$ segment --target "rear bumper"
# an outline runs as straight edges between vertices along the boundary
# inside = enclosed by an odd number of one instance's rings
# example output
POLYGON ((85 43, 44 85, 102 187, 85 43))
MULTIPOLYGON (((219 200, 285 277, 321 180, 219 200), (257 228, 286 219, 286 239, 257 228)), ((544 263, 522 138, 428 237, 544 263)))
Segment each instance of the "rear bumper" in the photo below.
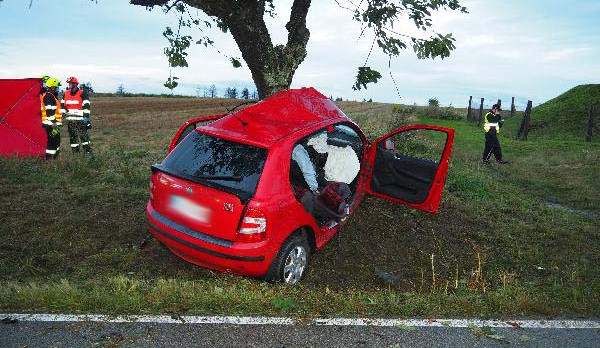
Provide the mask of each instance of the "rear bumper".
POLYGON ((267 272, 273 257, 268 250, 267 241, 258 243, 238 243, 214 237, 199 231, 194 231, 167 218, 158 213, 152 206, 149 201, 146 208, 146 216, 148 223, 148 229, 151 234, 170 249, 175 254, 187 261, 201 266, 221 271, 256 277, 264 276, 267 272))

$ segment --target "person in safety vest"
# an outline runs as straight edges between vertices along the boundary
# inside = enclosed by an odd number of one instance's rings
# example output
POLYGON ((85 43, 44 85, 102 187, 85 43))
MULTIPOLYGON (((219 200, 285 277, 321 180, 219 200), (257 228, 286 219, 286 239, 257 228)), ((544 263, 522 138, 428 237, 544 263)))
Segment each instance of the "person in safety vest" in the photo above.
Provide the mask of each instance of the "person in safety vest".
POLYGON ((47 91, 46 82, 51 77, 45 74, 42 74, 40 78, 41 82, 42 82, 42 86, 40 88, 40 96, 42 96, 47 91))
POLYGON ((46 82, 46 91, 40 96, 41 102, 41 107, 42 125, 46 131, 47 136, 46 159, 52 159, 57 158, 60 148, 60 129, 62 126, 62 121, 61 106, 57 96, 60 83, 58 79, 54 78, 49 78, 46 82))
POLYGON ((506 164, 509 162, 502 159, 501 149, 497 134, 499 133, 504 121, 501 116, 501 110, 499 104, 494 104, 491 110, 485 114, 484 119, 485 143, 485 147, 483 153, 483 164, 488 164, 491 154, 493 153, 497 163, 502 164, 506 164))
POLYGON ((88 93, 83 89, 79 89, 79 83, 76 77, 71 77, 65 81, 69 84, 69 88, 64 92, 63 107, 65 110, 68 129, 70 140, 70 145, 73 152, 80 152, 80 143, 86 153, 91 154, 91 148, 90 139, 88 131, 91 127, 90 118, 90 103, 88 93))

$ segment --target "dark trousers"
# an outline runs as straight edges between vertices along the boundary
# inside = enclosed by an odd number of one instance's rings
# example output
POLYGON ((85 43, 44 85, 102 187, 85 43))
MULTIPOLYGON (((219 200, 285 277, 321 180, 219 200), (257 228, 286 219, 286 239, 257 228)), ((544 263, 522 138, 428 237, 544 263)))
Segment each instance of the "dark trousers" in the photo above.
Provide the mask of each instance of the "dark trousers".
POLYGON ((350 187, 345 183, 330 182, 322 191, 319 196, 315 196, 313 192, 307 189, 301 200, 301 202, 308 213, 312 214, 320 225, 322 225, 333 218, 337 221, 343 218, 344 213, 343 209, 352 194, 350 187))
POLYGON ((496 160, 499 161, 502 159, 502 156, 500 144, 495 129, 491 128, 488 132, 485 133, 485 146, 483 154, 483 161, 488 161, 492 153, 494 154, 496 160))
POLYGON ((91 147, 89 135, 88 130, 86 124, 82 121, 67 121, 71 149, 75 152, 80 152, 80 145, 83 147, 86 153, 91 153, 91 147))
POLYGON ((58 154, 59 154, 61 137, 60 136, 60 132, 53 136, 51 134, 53 127, 48 125, 43 125, 44 128, 47 134, 46 159, 55 158, 57 158, 58 154))

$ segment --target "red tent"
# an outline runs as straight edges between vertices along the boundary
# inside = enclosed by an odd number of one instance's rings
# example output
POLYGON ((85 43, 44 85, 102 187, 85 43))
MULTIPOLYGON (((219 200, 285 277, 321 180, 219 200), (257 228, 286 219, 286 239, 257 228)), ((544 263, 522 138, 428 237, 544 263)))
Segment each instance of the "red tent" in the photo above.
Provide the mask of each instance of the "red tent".
POLYGON ((42 127, 41 118, 39 93, 42 81, 38 78, 30 79, 0 79, 0 155, 7 156, 45 156, 45 152, 47 137, 46 133, 42 127))

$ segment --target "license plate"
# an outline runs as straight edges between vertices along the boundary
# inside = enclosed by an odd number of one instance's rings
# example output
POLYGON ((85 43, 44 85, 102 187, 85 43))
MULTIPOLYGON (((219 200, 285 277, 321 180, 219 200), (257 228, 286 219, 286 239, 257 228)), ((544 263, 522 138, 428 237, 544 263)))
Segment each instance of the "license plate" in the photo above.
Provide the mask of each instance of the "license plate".
POLYGON ((209 223, 211 215, 211 209, 196 203, 186 198, 172 195, 170 198, 170 208, 178 212, 178 213, 191 219, 205 223, 209 223))

